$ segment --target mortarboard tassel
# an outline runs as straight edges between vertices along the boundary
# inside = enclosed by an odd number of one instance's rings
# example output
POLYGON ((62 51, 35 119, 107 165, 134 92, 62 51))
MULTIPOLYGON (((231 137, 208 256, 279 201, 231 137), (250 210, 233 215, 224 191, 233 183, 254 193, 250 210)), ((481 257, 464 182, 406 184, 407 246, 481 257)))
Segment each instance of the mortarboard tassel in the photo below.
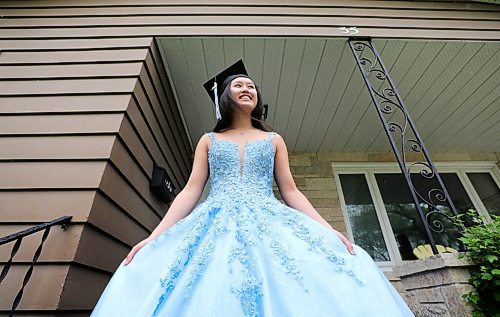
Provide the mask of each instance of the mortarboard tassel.
POLYGON ((212 88, 213 91, 214 89, 214 93, 215 99, 214 97, 216 109, 216 117, 217 121, 221 119, 221 115, 219 107, 218 93, 217 88, 217 83, 215 80, 214 85, 212 88))

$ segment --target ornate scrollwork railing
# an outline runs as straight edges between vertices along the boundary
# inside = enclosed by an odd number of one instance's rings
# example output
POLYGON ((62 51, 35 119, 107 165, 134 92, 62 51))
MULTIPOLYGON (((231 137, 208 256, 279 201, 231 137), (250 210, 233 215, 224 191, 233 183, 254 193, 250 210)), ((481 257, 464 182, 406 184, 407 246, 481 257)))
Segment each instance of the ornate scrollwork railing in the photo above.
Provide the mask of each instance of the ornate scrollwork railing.
POLYGON ((358 37, 347 40, 355 58, 385 131, 405 179, 426 234, 434 254, 438 253, 433 233, 442 233, 446 227, 443 221, 451 221, 451 216, 457 215, 456 209, 431 159, 422 139, 419 134, 391 78, 370 38, 362 38, 358 37), (423 189, 416 186, 415 177, 423 177, 432 189, 423 189), (451 215, 446 212, 447 207, 451 211, 451 215), (428 211, 424 212, 423 205, 428 211), (408 158, 411 153, 411 162, 408 158))
POLYGON ((15 241, 9 258, 5 264, 0 274, 0 286, 10 269, 12 265, 13 258, 20 248, 23 238, 34 233, 44 230, 40 243, 35 252, 31 262, 24 276, 21 288, 18 292, 11 307, 9 317, 13 316, 14 313, 22 297, 25 288, 32 274, 34 267, 34 265, 37 261, 41 253, 43 245, 48 236, 51 228, 56 225, 61 225, 62 229, 66 229, 72 217, 73 216, 64 216, 54 220, 34 226, 16 233, 11 234, 0 238, 0 246, 15 241))

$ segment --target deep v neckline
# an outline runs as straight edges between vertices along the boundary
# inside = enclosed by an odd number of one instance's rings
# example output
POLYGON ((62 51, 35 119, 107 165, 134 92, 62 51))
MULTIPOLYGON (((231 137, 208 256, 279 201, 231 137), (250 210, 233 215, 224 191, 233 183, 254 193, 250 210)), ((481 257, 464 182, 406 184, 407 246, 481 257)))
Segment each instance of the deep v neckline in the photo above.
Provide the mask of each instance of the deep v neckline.
MULTIPOLYGON (((244 168, 246 160, 246 155, 247 145, 259 142, 270 142, 273 149, 273 153, 275 152, 274 147, 272 144, 272 132, 269 132, 267 138, 247 141, 240 143, 230 140, 224 140, 216 139, 212 131, 212 136, 211 141, 227 143, 234 145, 237 151, 238 156, 239 168, 239 181, 242 182, 243 180, 243 176, 244 168), (242 148, 239 147, 242 146, 242 148)), ((213 148, 211 144, 209 151, 213 148)))

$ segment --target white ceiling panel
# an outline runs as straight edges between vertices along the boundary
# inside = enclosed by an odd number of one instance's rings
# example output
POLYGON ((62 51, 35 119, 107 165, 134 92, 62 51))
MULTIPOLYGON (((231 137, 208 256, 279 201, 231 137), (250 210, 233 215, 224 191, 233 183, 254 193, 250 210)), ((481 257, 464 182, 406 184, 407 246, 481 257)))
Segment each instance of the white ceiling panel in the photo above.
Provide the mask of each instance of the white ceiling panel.
MULTIPOLYGON (((214 107, 202 86, 208 79, 242 57, 250 74, 262 89, 264 102, 268 104, 270 112, 267 121, 284 137, 290 152, 386 152, 390 150, 387 138, 346 39, 342 38, 266 38, 262 37, 244 38, 229 37, 223 38, 163 38, 159 40, 165 63, 168 68, 192 142, 196 143, 203 133, 211 130, 215 124, 214 107)), ((500 42, 397 40, 374 39, 373 42, 421 134, 428 149, 438 151, 500 151, 500 42)))

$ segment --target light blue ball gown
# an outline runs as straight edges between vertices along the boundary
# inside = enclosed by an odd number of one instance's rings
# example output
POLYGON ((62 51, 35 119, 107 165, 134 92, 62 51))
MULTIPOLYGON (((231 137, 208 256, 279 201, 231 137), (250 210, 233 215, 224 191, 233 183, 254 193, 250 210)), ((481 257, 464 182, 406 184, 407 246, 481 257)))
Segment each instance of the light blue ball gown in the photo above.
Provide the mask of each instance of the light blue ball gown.
POLYGON ((191 213, 163 232, 137 252, 131 263, 126 266, 122 262, 107 285, 92 313, 93 317, 134 316, 191 317, 278 317, 369 316, 391 317, 414 316, 400 296, 368 254, 358 246, 354 246, 356 255, 351 255, 335 233, 301 212, 284 204, 275 197, 273 192, 274 148, 271 140, 276 133, 270 132, 268 138, 245 143, 241 160, 238 144, 230 141, 216 139, 213 133, 209 133, 211 141, 209 153, 210 181, 210 192, 207 198, 193 209, 191 213))

